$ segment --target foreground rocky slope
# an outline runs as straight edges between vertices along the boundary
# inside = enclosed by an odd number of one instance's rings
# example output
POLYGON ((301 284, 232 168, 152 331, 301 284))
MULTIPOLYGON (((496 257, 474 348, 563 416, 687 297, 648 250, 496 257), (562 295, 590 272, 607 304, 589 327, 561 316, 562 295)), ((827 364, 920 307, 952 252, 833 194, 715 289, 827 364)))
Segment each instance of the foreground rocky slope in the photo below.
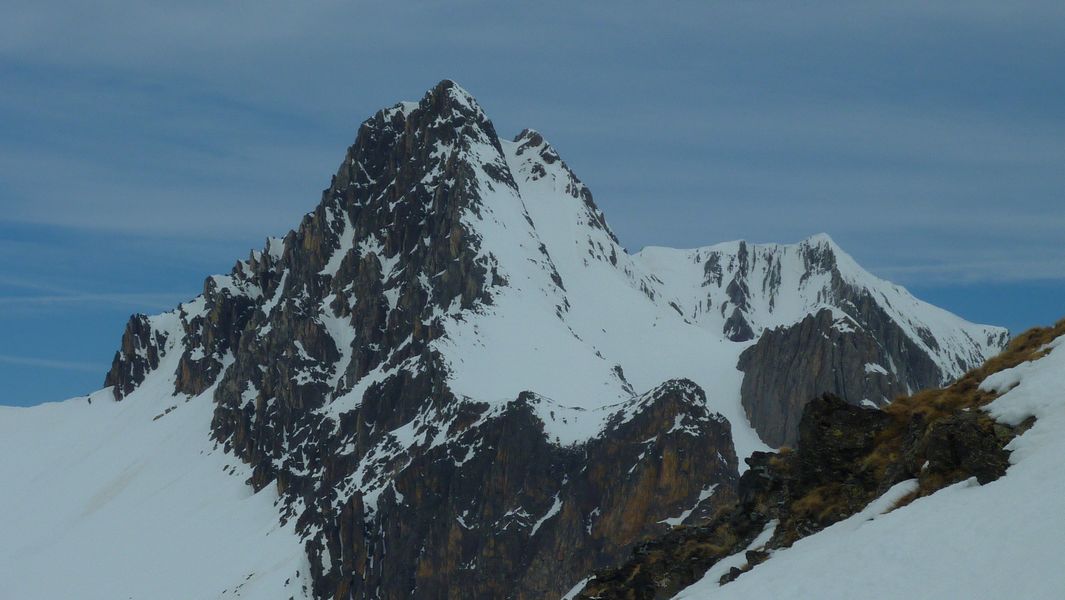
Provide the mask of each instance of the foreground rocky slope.
MULTIPOLYGON (((948 387, 900 399, 882 411, 852 406, 828 394, 808 404, 801 421, 797 449, 773 453, 757 453, 747 459, 750 468, 739 481, 737 502, 705 525, 676 528, 660 538, 640 545, 626 564, 599 574, 582 588, 579 598, 670 599, 692 584, 701 583, 681 596, 691 599, 715 594, 720 584, 723 596, 729 597, 728 585, 770 558, 776 552, 860 513, 868 520, 964 481, 983 486, 1007 474, 1014 439, 1031 429, 1041 408, 1008 407, 994 401, 1021 382, 1021 374, 1039 363, 1054 385, 1034 391, 1042 401, 1064 406, 1065 372, 1060 361, 1047 358, 1065 336, 1064 320, 1054 327, 1031 330, 1013 341, 1005 352, 948 387)), ((935 597, 904 595, 880 588, 881 597, 935 597)), ((938 532, 929 529, 922 534, 933 540, 938 532)), ((1033 597, 1046 597, 1052 586, 1033 597)), ((836 593, 847 587, 822 589, 836 593)), ((1045 473, 1047 480, 1053 480, 1057 473, 1045 473)), ((1013 544, 1024 545, 1026 540, 1016 538, 1013 544)), ((1060 528, 1060 519, 1049 524, 1060 528)), ((849 585, 858 585, 854 574, 849 585)))
POLYGON ((688 251, 653 248, 631 256, 623 250, 585 187, 540 133, 525 129, 512 142, 501 138, 477 101, 453 82, 443 81, 420 100, 381 111, 363 123, 317 207, 295 229, 236 264, 231 274, 207 278, 202 295, 163 315, 132 317, 104 385, 118 403, 145 403, 162 423, 209 404, 210 419, 202 423, 203 453, 222 452, 242 461, 226 473, 238 473, 258 496, 276 494, 279 525, 299 541, 307 561, 276 594, 329 598, 546 598, 560 595, 589 573, 624 561, 634 545, 684 522, 701 522, 735 502, 743 458, 793 440, 804 403, 826 390, 852 404, 884 405, 895 393, 948 381, 997 351, 1006 339, 1004 330, 966 323, 863 271, 824 234, 789 246, 731 243, 688 251))

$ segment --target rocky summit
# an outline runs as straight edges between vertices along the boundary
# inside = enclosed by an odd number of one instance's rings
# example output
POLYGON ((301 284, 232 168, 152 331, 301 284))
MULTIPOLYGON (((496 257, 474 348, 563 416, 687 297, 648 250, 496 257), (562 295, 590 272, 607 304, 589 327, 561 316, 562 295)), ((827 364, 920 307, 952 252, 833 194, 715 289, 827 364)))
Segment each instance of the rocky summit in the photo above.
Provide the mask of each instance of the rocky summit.
MULTIPOLYGON (((688 251, 653 247, 631 255, 621 246, 587 188, 540 133, 529 129, 505 140, 473 97, 453 81, 441 81, 418 102, 402 102, 365 120, 316 207, 284 238, 273 238, 226 274, 207 278, 201 295, 160 316, 133 315, 91 411, 119 411, 127 428, 177 444, 204 465, 203 481, 234 477, 258 506, 240 547, 250 554, 265 539, 287 549, 202 580, 204 597, 309 598, 559 598, 599 571, 627 563, 634 549, 682 524, 706 523, 737 504, 769 498, 748 484, 769 450, 799 444, 798 462, 781 469, 805 473, 811 424, 810 400, 828 392, 839 414, 862 421, 858 432, 873 431, 895 397, 949 383, 999 352, 1009 340, 1005 330, 965 322, 866 272, 823 233, 791 245, 730 242, 688 251)), ((120 494, 124 474, 164 468, 163 462, 111 460, 120 494)), ((215 502, 228 515, 244 515, 251 500, 236 490, 215 502)), ((747 542, 770 520, 770 513, 747 521, 728 548, 747 542)), ((828 476, 802 476, 802 486, 823 485, 828 476)), ((149 522, 144 535, 167 531, 167 523, 149 522)), ((880 491, 879 480, 860 489, 880 491)))

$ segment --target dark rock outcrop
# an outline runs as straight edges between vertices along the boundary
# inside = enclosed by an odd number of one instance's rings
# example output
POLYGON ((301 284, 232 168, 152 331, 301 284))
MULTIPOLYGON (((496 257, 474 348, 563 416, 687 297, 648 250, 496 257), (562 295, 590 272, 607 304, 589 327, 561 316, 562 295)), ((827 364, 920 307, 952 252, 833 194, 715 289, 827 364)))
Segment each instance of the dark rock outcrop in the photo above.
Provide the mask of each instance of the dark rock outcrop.
POLYGON ((586 573, 616 562, 636 543, 669 528, 661 522, 696 508, 709 512, 730 501, 736 476, 727 421, 705 412, 698 388, 687 382, 669 382, 642 398, 631 410, 616 412, 606 434, 576 447, 561 447, 547 442, 534 406, 546 401, 527 393, 445 443, 417 454, 396 476, 374 513, 367 514, 363 497, 354 498, 340 520, 336 537, 327 534, 328 555, 341 557, 331 565, 319 564, 322 595, 339 593, 340 597, 424 598, 557 598, 586 573), (664 425, 680 423, 673 431, 664 425))
POLYGON ((988 419, 973 411, 966 411, 941 420, 929 428, 928 435, 924 438, 921 452, 927 461, 923 468, 926 476, 937 476, 952 481, 962 480, 967 476, 975 476, 980 484, 985 484, 996 479, 1006 472, 1009 465, 1009 452, 1002 446, 1002 441, 1012 437, 1012 432, 1007 428, 988 419))
POLYGON ((166 335, 153 329, 147 316, 142 314, 134 314, 127 324, 121 340, 121 346, 114 356, 111 368, 105 376, 104 387, 112 387, 116 401, 134 390, 144 379, 148 372, 158 368, 161 355, 165 353, 166 335))

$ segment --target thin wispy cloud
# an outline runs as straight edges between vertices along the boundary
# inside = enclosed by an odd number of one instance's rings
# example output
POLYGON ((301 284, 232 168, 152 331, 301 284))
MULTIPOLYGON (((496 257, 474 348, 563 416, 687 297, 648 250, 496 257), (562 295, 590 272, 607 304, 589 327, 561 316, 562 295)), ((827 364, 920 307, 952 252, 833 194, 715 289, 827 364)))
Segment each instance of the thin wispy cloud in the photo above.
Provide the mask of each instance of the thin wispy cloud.
POLYGON ((131 294, 86 294, 54 295, 0 296, 0 308, 5 309, 12 308, 69 308, 73 306, 99 305, 103 304, 111 306, 118 305, 160 310, 167 310, 172 308, 183 299, 187 299, 188 294, 131 294))
POLYGON ((110 306, 127 306, 160 310, 169 309, 190 296, 190 292, 146 293, 94 293, 25 278, 0 276, 0 287, 46 292, 45 294, 0 294, 0 309, 39 308, 55 307, 68 309, 73 306, 105 305, 110 306))
POLYGON ((0 354, 0 363, 22 367, 27 367, 103 374, 107 369, 106 365, 83 362, 46 359, 0 354))
POLYGON ((953 262, 907 265, 874 265, 869 268, 883 278, 898 281, 917 281, 921 283, 953 283, 970 284, 984 282, 1000 283, 1065 279, 1065 255, 1052 258, 1029 260, 995 260, 971 262, 959 261, 953 262), (979 275, 984 273, 994 273, 994 277, 979 275))

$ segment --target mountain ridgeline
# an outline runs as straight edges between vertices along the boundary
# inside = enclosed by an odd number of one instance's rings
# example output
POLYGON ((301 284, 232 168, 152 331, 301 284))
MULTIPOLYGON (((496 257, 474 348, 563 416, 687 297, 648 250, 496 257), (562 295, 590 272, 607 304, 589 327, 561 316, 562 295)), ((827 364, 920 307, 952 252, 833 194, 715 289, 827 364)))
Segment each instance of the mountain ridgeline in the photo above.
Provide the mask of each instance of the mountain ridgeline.
POLYGON ((883 407, 898 395, 948 383, 998 352, 1008 342, 1005 330, 965 322, 867 273, 823 234, 790 246, 731 242, 693 250, 650 248, 630 255, 621 247, 589 192, 540 133, 525 129, 513 140, 503 140, 474 98, 452 81, 442 81, 416 103, 401 103, 364 121, 317 207, 291 232, 237 263, 229 275, 208 277, 201 295, 160 316, 132 316, 105 382, 118 402, 141 402, 151 379, 180 399, 212 402, 213 418, 202 434, 249 465, 253 490, 276 489, 279 520, 295 523, 309 562, 312 585, 303 592, 313 598, 558 598, 592 573, 624 562, 637 545, 682 523, 701 523, 735 503, 744 457, 798 440, 804 405, 826 391, 852 406, 883 407))

